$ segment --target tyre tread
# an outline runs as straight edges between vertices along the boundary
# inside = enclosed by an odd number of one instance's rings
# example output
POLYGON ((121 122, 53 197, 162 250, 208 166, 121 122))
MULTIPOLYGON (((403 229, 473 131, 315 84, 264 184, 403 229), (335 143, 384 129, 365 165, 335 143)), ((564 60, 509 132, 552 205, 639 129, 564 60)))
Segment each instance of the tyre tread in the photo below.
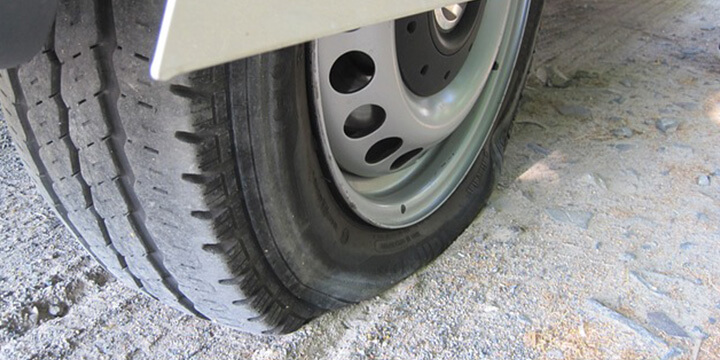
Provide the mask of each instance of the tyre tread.
POLYGON ((78 239, 108 270, 129 285, 135 287, 181 311, 217 321, 253 333, 291 332, 322 311, 294 297, 272 272, 250 228, 232 154, 227 93, 227 68, 220 66, 176 78, 170 84, 153 82, 146 71, 164 1, 62 0, 55 29, 42 53, 21 67, 0 72, 0 98, 16 147, 41 191, 78 239))

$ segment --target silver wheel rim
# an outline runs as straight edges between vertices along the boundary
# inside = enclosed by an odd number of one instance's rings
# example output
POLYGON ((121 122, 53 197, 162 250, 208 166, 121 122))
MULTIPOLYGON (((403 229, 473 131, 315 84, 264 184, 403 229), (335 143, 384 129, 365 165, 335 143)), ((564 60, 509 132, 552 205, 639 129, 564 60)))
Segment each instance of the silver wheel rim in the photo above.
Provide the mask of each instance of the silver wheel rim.
POLYGON ((487 139, 508 87, 519 51, 529 6, 529 0, 487 1, 478 33, 467 60, 453 81, 438 93, 428 97, 420 97, 406 89, 397 65, 394 22, 387 22, 317 40, 313 43, 311 63, 313 88, 320 140, 332 178, 340 194, 352 210, 365 221, 380 228, 397 229, 418 223, 436 211, 458 187, 476 160, 487 139), (368 83, 347 93, 337 91, 329 79, 332 67, 340 57, 351 52, 360 52, 369 56, 374 63, 375 71, 368 83), (371 133, 355 138, 349 137, 344 125, 353 111, 365 106, 359 113, 369 114, 370 105, 382 108, 385 116, 371 133), (374 163, 368 163, 369 149, 382 140, 401 137, 402 143, 390 155, 374 163), (402 156, 421 148, 407 163, 395 169, 390 169, 402 156))

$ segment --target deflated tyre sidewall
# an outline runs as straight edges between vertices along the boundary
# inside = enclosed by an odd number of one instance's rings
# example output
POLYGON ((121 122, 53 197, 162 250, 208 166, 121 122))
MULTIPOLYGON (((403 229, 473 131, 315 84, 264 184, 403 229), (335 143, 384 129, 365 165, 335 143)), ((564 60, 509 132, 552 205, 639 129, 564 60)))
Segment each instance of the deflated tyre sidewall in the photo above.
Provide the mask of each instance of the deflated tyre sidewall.
POLYGON ((371 297, 411 274, 440 254, 473 220, 486 202, 496 182, 508 133, 528 69, 543 1, 533 1, 530 6, 529 15, 518 58, 503 102, 489 138, 465 179, 440 209, 418 224, 398 230, 386 230, 371 226, 356 216, 333 184, 318 138, 313 103, 314 89, 308 88, 308 48, 302 45, 255 57, 245 64, 231 64, 231 91, 234 104, 247 100, 247 112, 234 114, 233 130, 238 150, 253 150, 238 158, 239 170, 246 173, 252 170, 257 175, 254 182, 248 181, 243 190, 249 204, 257 203, 249 217, 260 236, 261 245, 273 267, 285 285, 297 296, 321 307, 332 308, 371 297), (275 98, 262 96, 273 93, 275 98))

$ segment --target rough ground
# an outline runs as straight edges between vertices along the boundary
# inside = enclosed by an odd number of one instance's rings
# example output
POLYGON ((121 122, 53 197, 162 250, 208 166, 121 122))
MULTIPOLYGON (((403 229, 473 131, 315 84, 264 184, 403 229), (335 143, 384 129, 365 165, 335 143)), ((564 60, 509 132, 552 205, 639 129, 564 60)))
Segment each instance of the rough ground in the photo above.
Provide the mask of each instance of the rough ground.
POLYGON ((183 315, 119 285, 89 257, 44 204, 25 174, 0 121, 0 359, 285 359, 531 359, 720 359, 720 65, 720 4, 715 0, 548 0, 535 66, 508 149, 504 174, 491 204, 440 259, 380 297, 322 317, 295 334, 277 338, 252 336, 183 315))

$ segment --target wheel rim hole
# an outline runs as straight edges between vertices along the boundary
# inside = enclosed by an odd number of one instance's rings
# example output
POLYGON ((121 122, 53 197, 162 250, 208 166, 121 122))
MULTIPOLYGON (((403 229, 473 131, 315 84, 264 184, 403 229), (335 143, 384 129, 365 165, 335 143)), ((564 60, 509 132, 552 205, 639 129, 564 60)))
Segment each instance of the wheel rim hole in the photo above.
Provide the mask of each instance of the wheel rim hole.
POLYGON ((380 162, 388 158, 394 153, 401 147, 403 143, 402 139, 395 137, 389 137, 381 140, 374 144, 367 152, 365 157, 365 161, 370 164, 375 164, 380 162))
POLYGON ((407 24, 407 28, 406 28, 408 33, 413 34, 415 31, 417 27, 417 23, 414 21, 412 21, 407 24))
POLYGON ((420 73, 420 74, 424 76, 425 75, 426 75, 429 69, 429 66, 427 65, 425 65, 421 68, 420 73))
POLYGON ((353 139, 358 139, 369 135, 382 126, 386 118, 386 112, 382 107, 372 104, 367 104, 359 107, 352 111, 346 120, 344 126, 344 134, 353 139))
POLYGON ((375 74, 375 66, 374 62, 370 56, 363 52, 357 51, 351 51, 344 54, 337 59, 331 68, 330 73, 330 83, 334 90, 343 94, 348 94, 356 92, 367 86, 371 81, 375 74))
POLYGON ((451 72, 449 71, 447 71, 444 75, 444 80, 448 80, 448 79, 450 76, 451 72))
POLYGON ((441 10, 446 19, 450 20, 448 21, 453 21, 457 20, 457 15, 445 7, 444 6, 441 10))
POLYGON ((406 214, 405 213, 407 209, 406 210, 406 206, 407 205, 403 204, 401 205, 401 209, 400 209, 402 214, 406 214))
POLYGON ((390 168, 392 170, 396 170, 402 167, 407 164, 410 160, 414 159, 423 149, 422 148, 418 148, 405 153, 396 159, 393 163, 390 168))

